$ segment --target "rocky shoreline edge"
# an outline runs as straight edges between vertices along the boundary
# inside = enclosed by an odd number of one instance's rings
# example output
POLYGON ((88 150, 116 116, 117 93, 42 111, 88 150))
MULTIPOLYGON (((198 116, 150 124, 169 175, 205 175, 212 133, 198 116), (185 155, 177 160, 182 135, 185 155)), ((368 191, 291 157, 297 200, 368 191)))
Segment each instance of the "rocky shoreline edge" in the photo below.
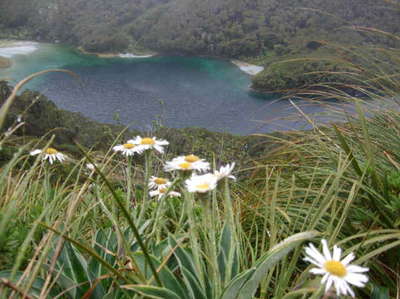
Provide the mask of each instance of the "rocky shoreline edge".
POLYGON ((232 63, 240 68, 239 69, 248 74, 252 76, 254 76, 258 74, 264 70, 264 67, 262 66, 255 65, 238 60, 231 60, 231 64, 232 63))

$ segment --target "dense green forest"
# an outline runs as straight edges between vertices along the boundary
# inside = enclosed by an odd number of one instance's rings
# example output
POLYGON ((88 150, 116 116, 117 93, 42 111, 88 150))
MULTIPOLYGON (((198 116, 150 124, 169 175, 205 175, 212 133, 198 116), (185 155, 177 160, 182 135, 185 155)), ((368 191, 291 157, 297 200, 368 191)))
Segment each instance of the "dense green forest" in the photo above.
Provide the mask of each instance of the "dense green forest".
MULTIPOLYGON (((279 89, 297 87, 308 81, 299 75, 292 76, 290 83, 287 74, 268 67, 274 62, 295 56, 314 55, 325 55, 330 53, 324 43, 350 43, 358 46, 373 45, 397 46, 398 40, 387 35, 370 34, 359 27, 377 28, 390 33, 399 33, 400 14, 398 1, 372 0, 339 0, 335 1, 323 0, 302 0, 294 2, 289 0, 217 0, 213 1, 179 0, 67 0, 13 0, 0 3, 0 31, 3 37, 31 38, 35 40, 58 41, 82 47, 87 50, 95 52, 110 52, 151 50, 164 54, 208 55, 230 58, 239 58, 267 66, 266 70, 254 79, 254 87, 261 89, 279 89)), ((310 66, 302 64, 296 66, 297 73, 304 73, 310 66)), ((333 66, 324 64, 316 66, 330 70, 333 66)))

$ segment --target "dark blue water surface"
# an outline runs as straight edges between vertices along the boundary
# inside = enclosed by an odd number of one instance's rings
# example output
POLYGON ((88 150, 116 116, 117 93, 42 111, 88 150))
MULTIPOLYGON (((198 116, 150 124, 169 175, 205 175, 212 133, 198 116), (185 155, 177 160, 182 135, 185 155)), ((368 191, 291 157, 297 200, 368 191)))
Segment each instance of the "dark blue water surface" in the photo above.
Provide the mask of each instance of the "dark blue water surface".
MULTIPOLYGON (((101 58, 81 54, 74 50, 66 47, 49 45, 43 45, 37 51, 26 56, 16 56, 14 67, 7 72, 15 81, 32 72, 49 68, 66 68, 79 75, 79 81, 64 74, 50 74, 36 81, 31 87, 41 91, 61 108, 81 113, 95 120, 110 123, 121 123, 139 129, 150 129, 154 122, 159 122, 166 127, 198 127, 237 134, 246 134, 307 128, 307 123, 288 101, 278 101, 276 96, 269 96, 252 93, 249 89, 250 77, 230 62, 215 59, 192 57, 160 57, 128 59, 124 58, 101 58)), ((311 105, 297 100, 298 105, 307 113, 321 112, 325 109, 319 104, 311 105)))

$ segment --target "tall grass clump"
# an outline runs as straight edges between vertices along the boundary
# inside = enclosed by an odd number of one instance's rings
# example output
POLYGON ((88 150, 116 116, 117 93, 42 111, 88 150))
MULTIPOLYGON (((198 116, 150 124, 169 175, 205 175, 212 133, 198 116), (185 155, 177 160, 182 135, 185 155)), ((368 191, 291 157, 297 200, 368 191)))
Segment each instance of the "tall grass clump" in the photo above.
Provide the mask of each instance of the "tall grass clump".
MULTIPOLYGON (((313 218, 320 218, 319 226, 312 226, 313 229, 329 231, 332 238, 337 240, 340 245, 347 243, 351 250, 357 249, 364 256, 358 259, 358 263, 369 260, 370 276, 373 280, 373 296, 380 296, 392 297, 399 296, 400 250, 399 209, 400 141, 399 134, 400 124, 399 101, 400 87, 399 74, 400 68, 398 36, 372 28, 354 27, 353 30, 372 35, 371 39, 378 38, 389 40, 394 47, 380 47, 365 45, 359 47, 325 43, 333 54, 325 59, 341 66, 335 73, 322 71, 320 75, 336 79, 332 81, 305 86, 301 89, 294 90, 287 98, 297 97, 307 101, 320 103, 327 106, 327 112, 332 121, 329 125, 318 125, 311 116, 304 114, 294 100, 292 104, 311 125, 311 130, 306 132, 290 132, 290 138, 274 138, 282 146, 258 161, 253 173, 254 180, 244 195, 254 198, 254 194, 270 200, 276 196, 275 206, 285 212, 280 213, 281 219, 299 229, 310 224, 317 225, 313 218), (293 215, 303 214, 303 221, 292 223, 293 215), (280 186, 275 190, 268 190, 271 186, 280 186)), ((248 213, 252 216, 259 213, 259 221, 267 221, 264 217, 262 200, 252 200, 248 213)))

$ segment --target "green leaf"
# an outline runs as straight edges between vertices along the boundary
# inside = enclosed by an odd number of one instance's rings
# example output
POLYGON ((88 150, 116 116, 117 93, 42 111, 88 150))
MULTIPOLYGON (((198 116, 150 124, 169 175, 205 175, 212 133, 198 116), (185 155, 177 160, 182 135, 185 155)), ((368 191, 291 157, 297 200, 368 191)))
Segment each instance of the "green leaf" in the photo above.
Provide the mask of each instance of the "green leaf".
POLYGON ((184 277, 185 282, 187 289, 191 292, 192 296, 192 298, 197 299, 207 299, 206 292, 202 287, 199 281, 198 282, 198 278, 185 268, 181 268, 182 273, 184 277))
MULTIPOLYGON (((36 277, 31 287, 28 291, 27 295, 34 297, 39 297, 39 294, 40 295, 45 282, 43 278, 36 277)), ((8 281, 12 271, 8 270, 4 270, 6 271, 0 271, 0 278, 7 279, 8 281)), ((14 285, 20 280, 23 275, 23 271, 17 271, 12 282, 14 285)), ((53 289, 49 292, 50 297, 55 297, 57 296, 57 292, 53 289)), ((25 290, 22 285, 21 289, 25 290)))
POLYGON ((227 282, 237 275, 239 270, 239 265, 237 253, 235 245, 235 242, 232 242, 232 234, 229 226, 225 225, 222 233, 219 246, 220 251, 218 257, 218 262, 219 270, 222 280, 227 282))
POLYGON ((95 259, 100 263, 107 269, 117 277, 122 280, 126 281, 126 278, 116 269, 106 261, 95 251, 91 248, 71 238, 51 227, 43 223, 41 223, 41 225, 52 231, 71 243, 81 250, 85 252, 95 259))
POLYGON ((340 131, 337 126, 333 125, 333 127, 341 144, 341 146, 342 148, 349 157, 352 165, 356 173, 361 177, 363 176, 363 173, 357 161, 352 152, 352 151, 345 138, 340 131))
POLYGON ((243 286, 250 278, 254 273, 256 269, 252 267, 252 269, 247 270, 240 274, 235 277, 230 283, 224 291, 221 297, 221 299, 228 299, 237 298, 238 295, 240 291, 243 286))
POLYGON ((287 256, 292 250, 298 246, 303 242, 317 237, 321 233, 314 231, 310 231, 296 234, 287 238, 272 248, 262 257, 258 261, 255 267, 255 271, 253 275, 248 279, 235 297, 230 297, 233 298, 244 299, 253 298, 259 285, 262 280, 266 277, 268 270, 272 269, 281 259, 287 256))
POLYGON ((120 287, 130 290, 133 290, 141 294, 146 298, 165 299, 183 299, 180 297, 175 293, 165 288, 155 287, 156 286, 140 285, 125 285, 120 287))
POLYGON ((176 248, 174 251, 174 255, 179 265, 179 268, 183 276, 185 282, 186 288, 191 294, 191 298, 196 299, 207 299, 206 292, 200 282, 200 280, 194 264, 193 258, 190 252, 177 245, 176 241, 170 236, 169 241, 171 248, 176 248))
MULTIPOLYGON (((117 250, 117 243, 116 234, 110 229, 105 230, 101 230, 97 231, 94 240, 93 248, 103 260, 105 260, 108 264, 116 266, 116 258, 114 254, 117 250)), ((97 278, 103 275, 108 273, 107 269, 97 260, 93 258, 89 260, 88 265, 89 270, 93 275, 93 277, 97 278)), ((104 283, 103 279, 101 283, 104 283)))
MULTIPOLYGON (((319 288, 304 288, 300 289, 297 290, 293 291, 292 291, 286 294, 282 299, 291 299, 296 298, 302 296, 304 299, 304 296, 310 293, 314 293, 319 290, 317 289, 319 288)), ((307 296, 310 297, 310 295, 307 296)))
MULTIPOLYGON (((73 296, 81 297, 89 290, 93 287, 94 280, 99 277, 90 272, 88 266, 86 259, 82 255, 74 246, 66 242, 57 261, 57 270, 61 272, 60 278, 56 283, 64 289, 69 289, 69 293, 73 296)), ((93 296, 100 298, 104 296, 105 292, 101 284, 97 284, 93 291, 93 296)), ((95 261, 100 264, 96 259, 95 261)))
POLYGON ((374 285, 373 288, 372 294, 371 295, 371 299, 390 299, 389 289, 384 287, 374 285))
MULTIPOLYGON (((161 281, 165 287, 167 289, 175 293, 179 297, 183 299, 187 299, 187 292, 180 282, 175 276, 168 268, 165 264, 160 270, 161 262, 154 257, 150 256, 154 265, 158 269, 158 273, 161 281)), ((135 263, 146 276, 147 280, 152 277, 152 273, 149 268, 146 262, 145 257, 142 252, 136 252, 131 256, 135 259, 135 263)))

